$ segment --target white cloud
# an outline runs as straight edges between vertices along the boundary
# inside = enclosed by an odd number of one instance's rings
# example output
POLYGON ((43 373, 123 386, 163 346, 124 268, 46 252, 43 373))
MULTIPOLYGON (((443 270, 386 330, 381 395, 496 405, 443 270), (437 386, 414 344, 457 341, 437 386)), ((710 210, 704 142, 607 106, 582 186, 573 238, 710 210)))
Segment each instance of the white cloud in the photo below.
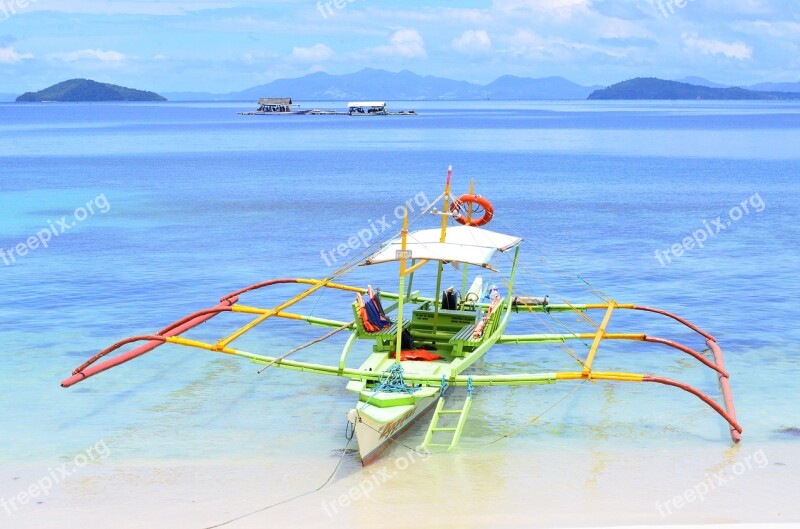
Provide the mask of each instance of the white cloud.
POLYGON ((452 41, 453 48, 457 51, 468 54, 475 54, 484 53, 490 51, 492 47, 492 42, 486 30, 467 30, 459 37, 452 41))
POLYGON ((505 14, 512 14, 522 12, 532 12, 551 15, 549 16, 557 15, 561 18, 571 18, 573 14, 580 12, 584 13, 588 11, 592 0, 494 0, 493 4, 493 8, 498 11, 505 14))
POLYGON ((64 13, 111 15, 122 14, 163 15, 167 16, 182 15, 188 12, 216 9, 231 7, 231 3, 218 0, 165 1, 139 0, 120 0, 112 2, 105 0, 61 0, 57 2, 38 2, 31 0, 25 11, 48 11, 64 13))
POLYGON ((103 63, 120 63, 126 60, 125 54, 115 51, 105 51, 98 49, 86 49, 69 52, 55 53, 48 55, 48 58, 59 61, 68 63, 80 61, 95 61, 103 63))
POLYGON ((320 43, 308 48, 303 48, 297 47, 293 48, 291 55, 291 59, 302 62, 307 62, 311 63, 316 62, 325 61, 329 59, 334 55, 334 51, 326 45, 320 43))
POLYGON ((595 33, 599 38, 610 39, 650 38, 654 37, 652 33, 638 21, 631 21, 618 18, 605 17, 601 20, 597 20, 598 23, 593 33, 595 33))
POLYGON ((243 53, 240 57, 241 62, 248 65, 255 64, 262 64, 268 61, 273 64, 274 64, 284 57, 277 54, 270 52, 269 53, 261 50, 254 51, 250 51, 243 53))
POLYGON ((703 0, 709 4, 708 7, 711 12, 720 13, 726 12, 741 15, 760 15, 778 12, 782 12, 786 10, 792 10, 792 7, 784 5, 787 0, 703 0))
POLYGON ((439 27, 445 24, 484 24, 491 21, 492 16, 488 9, 453 7, 447 7, 431 4, 422 9, 413 7, 405 9, 381 7, 377 8, 373 4, 362 9, 350 11, 348 15, 350 21, 361 24, 368 23, 374 24, 375 19, 390 20, 397 24, 413 25, 419 27, 420 24, 432 23, 439 27))
POLYGON ((731 24, 731 28, 739 32, 743 32, 751 34, 758 37, 769 36, 782 39, 795 40, 800 33, 800 23, 788 21, 773 22, 762 20, 756 20, 752 21, 744 21, 731 24))
POLYGON ((26 59, 31 59, 35 57, 32 54, 26 53, 21 54, 16 52, 13 47, 7 47, 3 48, 0 48, 0 64, 14 64, 26 59))
POLYGON ((543 37, 529 30, 520 30, 502 40, 508 44, 507 48, 499 51, 509 54, 516 59, 522 59, 528 61, 549 61, 563 63, 591 60, 597 60, 598 56, 619 60, 627 57, 627 51, 569 40, 558 37, 543 37))
POLYGON ((704 39, 694 35, 688 35, 684 34, 683 39, 686 51, 695 51, 705 55, 715 55, 719 54, 731 58, 742 60, 751 59, 753 51, 751 47, 741 42, 726 42, 718 40, 708 39, 704 39))
POLYGON ((518 31, 514 34, 506 39, 509 45, 508 51, 515 56, 526 56, 530 57, 547 55, 548 47, 546 42, 543 38, 529 30, 524 29, 518 31))
POLYGON ((425 47, 424 40, 418 31, 411 29, 401 29, 394 32, 390 37, 389 44, 372 48, 370 52, 380 55, 393 56, 407 58, 426 58, 427 54, 425 47))

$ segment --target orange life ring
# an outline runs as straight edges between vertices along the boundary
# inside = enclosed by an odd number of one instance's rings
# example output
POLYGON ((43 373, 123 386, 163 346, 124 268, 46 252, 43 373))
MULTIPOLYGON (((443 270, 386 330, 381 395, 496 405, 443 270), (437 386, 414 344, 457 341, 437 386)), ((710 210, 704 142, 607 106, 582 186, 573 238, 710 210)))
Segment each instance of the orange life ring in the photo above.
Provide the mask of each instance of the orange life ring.
POLYGON ((476 227, 486 225, 492 220, 494 213, 493 207, 487 199, 479 195, 466 194, 459 197, 453 203, 450 208, 450 212, 454 216, 455 220, 461 224, 476 227), (468 220, 465 211, 461 211, 463 206, 472 207, 471 204, 479 205, 484 211, 483 216, 479 218, 472 218, 468 220))

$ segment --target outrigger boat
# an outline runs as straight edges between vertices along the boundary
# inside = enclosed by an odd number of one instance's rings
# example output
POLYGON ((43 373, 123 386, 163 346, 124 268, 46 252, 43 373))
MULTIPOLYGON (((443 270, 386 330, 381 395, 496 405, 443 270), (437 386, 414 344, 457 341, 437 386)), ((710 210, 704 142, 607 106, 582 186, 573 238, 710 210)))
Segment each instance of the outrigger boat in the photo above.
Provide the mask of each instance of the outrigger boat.
POLYGON ((456 198, 451 195, 451 173, 449 169, 444 193, 429 205, 418 218, 434 215, 439 226, 409 232, 408 207, 405 211, 401 233, 325 279, 275 279, 256 284, 224 296, 216 306, 195 312, 152 334, 130 337, 104 349, 80 366, 61 385, 66 388, 169 343, 235 356, 266 366, 348 379, 347 389, 357 394, 358 404, 346 415, 350 426, 349 435, 355 434, 363 464, 369 463, 427 410, 434 409, 422 446, 441 446, 450 451, 458 444, 469 412, 474 388, 486 386, 515 386, 577 381, 648 382, 676 387, 695 395, 726 420, 734 443, 739 441, 742 430, 736 418, 728 374, 725 369, 722 352, 714 337, 683 318, 659 309, 602 299, 601 303, 551 303, 549 299, 524 296, 514 288, 522 239, 483 228, 495 215, 490 201, 471 192, 456 198), (594 370, 596 355, 603 341, 626 340, 663 344, 689 355, 715 372, 720 384, 722 404, 690 385, 656 375, 594 370), (546 343, 566 344, 574 339, 591 343, 585 356, 572 355, 581 367, 574 371, 521 374, 470 374, 468 370, 496 344, 528 345, 546 343), (234 348, 233 342, 267 320, 278 318, 303 321, 332 331, 279 357, 253 353, 234 348), (610 333, 606 330, 612 315, 621 310, 656 313, 673 319, 697 333, 705 341, 710 355, 668 339, 641 333, 610 333), (552 317, 559 313, 575 313, 592 325, 590 332, 505 334, 510 318, 523 318, 526 313, 552 317), (358 297, 349 307, 353 317, 337 320, 288 312, 290 308, 313 294, 329 289, 353 293, 358 297), (398 266, 398 292, 375 291, 370 287, 343 285, 335 280, 356 267, 382 265, 398 266), (181 335, 225 311, 254 316, 251 321, 215 343, 186 338, 181 335), (337 362, 328 365, 291 360, 288 355, 345 331, 350 333, 337 362), (271 308, 260 308, 239 303, 245 293, 284 284, 304 285, 304 291, 271 308), (493 260, 512 255, 509 274, 502 280, 508 293, 503 298, 498 287, 484 285, 480 275, 466 288, 470 268, 499 273, 493 260), (436 266, 436 295, 427 297, 412 289, 415 273, 427 265, 436 266), (448 264, 461 272, 463 299, 459 299, 453 288, 442 291, 443 272, 448 264), (372 344, 371 352, 357 368, 348 364, 350 349, 361 340, 372 344), (467 394, 462 406, 452 409, 444 408, 449 388, 466 386, 467 394), (114 357, 105 358, 113 352, 135 342, 141 345, 114 357), (599 324, 587 316, 594 311, 603 314, 599 324))

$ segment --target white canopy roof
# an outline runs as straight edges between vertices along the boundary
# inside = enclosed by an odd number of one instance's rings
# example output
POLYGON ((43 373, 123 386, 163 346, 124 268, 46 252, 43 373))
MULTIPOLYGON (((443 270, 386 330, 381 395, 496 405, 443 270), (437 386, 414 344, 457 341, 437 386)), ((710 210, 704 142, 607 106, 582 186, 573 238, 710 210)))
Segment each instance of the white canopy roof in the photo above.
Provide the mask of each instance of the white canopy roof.
POLYGON ((386 107, 386 102, 373 101, 371 102, 352 102, 348 103, 348 108, 361 107, 386 107))
MULTIPOLYGON (((446 235, 446 242, 440 243, 441 229, 429 229, 412 232, 407 235, 407 251, 411 253, 407 258, 463 263, 484 267, 488 267, 493 256, 499 251, 504 252, 516 246, 522 242, 521 238, 507 235, 475 227, 465 226, 456 226, 447 228, 446 235)), ((366 259, 363 264, 367 265, 400 260, 401 238, 398 237, 384 245, 377 251, 366 259)))

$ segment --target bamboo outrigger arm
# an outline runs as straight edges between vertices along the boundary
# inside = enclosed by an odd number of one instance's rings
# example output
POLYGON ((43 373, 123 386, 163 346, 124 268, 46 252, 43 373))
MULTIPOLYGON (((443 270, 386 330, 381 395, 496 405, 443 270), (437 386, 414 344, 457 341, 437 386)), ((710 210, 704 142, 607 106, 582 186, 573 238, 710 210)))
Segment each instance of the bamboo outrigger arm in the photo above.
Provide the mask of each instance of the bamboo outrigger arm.
MULTIPOLYGON (((497 343, 522 343, 540 341, 565 341, 569 339, 594 339, 593 346, 588 360, 592 359, 600 339, 621 340, 636 340, 663 344, 679 350, 692 356, 717 373, 724 406, 723 408, 705 394, 686 384, 661 377, 645 375, 641 382, 654 382, 680 388, 693 394, 705 402, 726 419, 730 426, 730 434, 733 442, 738 443, 741 438, 742 428, 737 422, 728 373, 725 368, 722 352, 714 336, 683 318, 665 310, 661 309, 631 304, 619 304, 612 302, 599 304, 566 305, 570 310, 583 311, 598 309, 606 311, 606 316, 600 326, 597 333, 589 333, 554 335, 542 335, 502 336, 497 343), (695 350, 672 340, 641 334, 613 334, 605 333, 605 326, 611 313, 614 309, 622 309, 644 311, 659 314, 675 320, 703 337, 714 358, 713 362, 695 350)), ((517 308, 528 312, 566 311, 565 305, 525 305, 517 308)), ((599 379, 598 374, 584 368, 583 378, 599 379)))
MULTIPOLYGON (((222 297, 218 305, 195 312, 171 324, 152 335, 143 335, 131 337, 116 343, 99 352, 73 371, 72 376, 64 380, 61 385, 66 388, 97 374, 139 357, 166 343, 170 338, 177 337, 207 321, 222 312, 240 312, 260 314, 259 319, 267 314, 290 319, 304 319, 310 323, 334 327, 341 326, 346 323, 287 313, 280 310, 259 309, 237 305, 240 294, 279 284, 309 284, 316 289, 321 285, 325 287, 364 293, 366 289, 332 283, 328 280, 322 280, 291 278, 280 278, 258 283, 222 297), (127 345, 142 341, 147 342, 132 350, 94 366, 94 364, 107 355, 127 345)), ((287 302, 280 305, 287 307, 295 303, 287 302)), ((388 292, 386 297, 393 297, 388 292)))
MULTIPOLYGON (((69 387, 95 375, 139 357, 166 343, 171 343, 249 359, 255 363, 315 374, 345 377, 352 380, 379 381, 381 372, 347 368, 342 364, 329 366, 255 354, 235 349, 224 343, 218 342, 214 344, 183 338, 182 334, 198 326, 223 312, 236 312, 257 315, 258 324, 271 317, 291 319, 329 328, 350 328, 351 323, 291 313, 282 310, 300 301, 311 291, 326 288, 365 293, 367 289, 334 283, 329 280, 282 278, 255 284, 223 297, 217 305, 193 313, 163 328, 155 334, 135 336, 116 343, 98 353, 74 370, 71 376, 60 383, 64 387, 69 387), (269 286, 292 283, 311 285, 310 289, 271 309, 256 308, 237 304, 240 295, 269 286), (137 342, 145 342, 130 351, 100 362, 109 354, 125 346, 137 342)), ((607 317, 612 310, 621 309, 649 311, 667 316, 681 323, 703 336, 714 357, 713 362, 695 350, 671 340, 640 334, 606 333, 602 324, 597 333, 561 334, 501 335, 495 340, 497 344, 556 342, 562 342, 572 339, 615 340, 633 340, 664 344, 689 354, 717 373, 723 398, 722 407, 706 394, 682 382, 647 374, 592 371, 590 362, 584 363, 584 371, 505 375, 480 375, 466 376, 452 371, 447 379, 448 385, 467 386, 470 382, 476 386, 498 386, 544 384, 573 380, 603 380, 621 382, 651 382, 676 387, 694 395, 715 410, 729 424, 732 441, 739 442, 742 430, 737 421, 729 381, 721 350, 714 337, 680 317, 663 310, 611 302, 607 304, 561 305, 517 307, 530 312, 544 311, 605 310, 607 317)), ((404 378, 408 383, 429 386, 441 385, 441 376, 420 376, 408 375, 404 378)), ((423 302, 432 300, 409 293, 404 301, 423 302)), ((380 292, 387 299, 401 299, 400 294, 380 292)), ((253 320, 242 328, 245 332, 253 327, 253 320)), ((510 303, 505 307, 506 319, 511 309, 510 303)))
MULTIPOLYGON (((723 377, 727 378, 730 376, 725 369, 707 358, 697 351, 689 347, 669 339, 651 336, 646 334, 620 333, 608 333, 602 339, 609 340, 618 340, 641 341, 663 344, 683 352, 693 357, 708 367, 716 371, 723 377)), ((570 334, 565 334, 510 335, 503 335, 498 341, 499 344, 513 344, 559 342, 565 342, 572 339, 593 339, 596 335, 593 333, 582 333, 570 334)))

